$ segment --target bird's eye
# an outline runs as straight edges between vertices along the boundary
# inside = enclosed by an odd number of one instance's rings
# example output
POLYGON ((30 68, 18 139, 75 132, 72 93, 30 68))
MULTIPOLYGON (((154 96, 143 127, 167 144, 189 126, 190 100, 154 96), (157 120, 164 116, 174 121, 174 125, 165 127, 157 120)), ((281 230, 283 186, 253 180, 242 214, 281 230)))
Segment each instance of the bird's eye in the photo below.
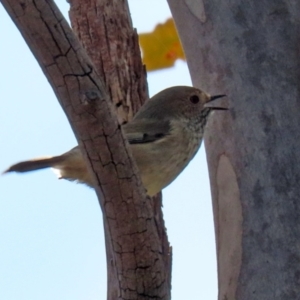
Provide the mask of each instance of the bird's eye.
POLYGON ((199 97, 196 95, 192 95, 190 98, 190 100, 193 104, 197 104, 199 101, 199 97))

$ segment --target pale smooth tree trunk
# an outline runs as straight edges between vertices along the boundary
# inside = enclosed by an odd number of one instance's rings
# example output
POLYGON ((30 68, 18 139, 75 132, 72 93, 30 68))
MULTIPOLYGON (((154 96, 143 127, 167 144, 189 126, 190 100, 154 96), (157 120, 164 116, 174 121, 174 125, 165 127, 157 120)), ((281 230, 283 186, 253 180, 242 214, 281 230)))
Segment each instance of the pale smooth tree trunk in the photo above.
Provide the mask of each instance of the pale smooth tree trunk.
POLYGON ((300 299, 300 114, 300 2, 284 0, 247 2, 239 0, 228 1, 204 0, 168 0, 182 41, 194 85, 203 89, 210 93, 227 93, 230 110, 227 115, 223 114, 210 120, 206 133, 205 142, 212 192, 217 249, 219 292, 219 300, 291 300, 300 299))

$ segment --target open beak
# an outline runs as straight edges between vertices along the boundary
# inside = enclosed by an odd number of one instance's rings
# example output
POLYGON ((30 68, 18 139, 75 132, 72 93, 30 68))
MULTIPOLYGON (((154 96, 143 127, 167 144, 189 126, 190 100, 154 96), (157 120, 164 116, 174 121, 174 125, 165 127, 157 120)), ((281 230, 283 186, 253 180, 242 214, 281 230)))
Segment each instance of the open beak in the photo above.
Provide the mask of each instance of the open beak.
MULTIPOLYGON (((224 93, 223 95, 219 95, 211 96, 209 100, 206 103, 206 104, 211 102, 217 99, 222 98, 226 96, 224 93)), ((208 106, 204 106, 213 110, 227 110, 229 109, 224 107, 208 106)))

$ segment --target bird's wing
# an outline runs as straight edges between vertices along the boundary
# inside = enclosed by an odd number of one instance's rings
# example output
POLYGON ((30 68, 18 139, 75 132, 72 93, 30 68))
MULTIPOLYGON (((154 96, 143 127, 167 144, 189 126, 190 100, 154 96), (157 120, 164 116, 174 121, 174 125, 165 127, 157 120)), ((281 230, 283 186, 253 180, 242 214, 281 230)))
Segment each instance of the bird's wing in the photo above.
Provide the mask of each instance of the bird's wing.
POLYGON ((126 137, 129 143, 133 144, 152 143, 164 138, 165 137, 170 134, 171 127, 169 121, 161 121, 157 120, 153 121, 149 121, 145 119, 141 119, 139 120, 134 120, 122 126, 126 137))

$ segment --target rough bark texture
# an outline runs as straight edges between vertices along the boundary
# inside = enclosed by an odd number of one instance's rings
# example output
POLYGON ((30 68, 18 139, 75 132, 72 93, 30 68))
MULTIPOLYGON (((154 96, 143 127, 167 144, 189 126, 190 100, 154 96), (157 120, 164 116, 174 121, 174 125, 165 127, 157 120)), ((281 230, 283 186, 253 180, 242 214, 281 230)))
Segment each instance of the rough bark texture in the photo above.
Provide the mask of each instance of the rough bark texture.
POLYGON ((168 0, 182 41, 194 85, 212 93, 227 93, 230 105, 230 113, 211 120, 205 139, 212 191, 217 247, 219 290, 219 300, 299 299, 300 291, 300 224, 299 220, 300 206, 300 155, 300 120, 299 116, 300 104, 300 93, 299 89, 300 71, 299 41, 300 33, 300 2, 287 0, 248 2, 237 0, 232 1, 168 0))
MULTIPOLYGON (((95 67, 59 11, 52 1, 34 0, 26 0, 18 1, 6 0, 2 3, 19 29, 39 63, 56 94, 70 122, 91 172, 93 173, 97 186, 96 190, 104 216, 104 223, 108 253, 109 285, 108 299, 170 299, 170 259, 166 236, 164 231, 159 202, 154 203, 151 199, 145 197, 135 164, 132 160, 131 155, 127 150, 113 106, 102 81, 106 83, 117 107, 123 107, 119 119, 122 123, 127 121, 132 114, 127 116, 128 111, 134 112, 143 100, 145 93, 145 79, 138 83, 134 81, 143 76, 141 72, 141 64, 137 64, 134 59, 127 64, 123 61, 118 62, 115 56, 112 60, 119 66, 119 71, 115 64, 111 64, 111 69, 105 70, 108 66, 101 65, 101 59, 97 60, 95 67), (128 71, 129 78, 123 79, 122 68, 128 69, 131 63, 137 68, 132 71, 128 71), (140 98, 133 106, 130 101, 130 96, 140 98), (101 81, 98 74, 110 74, 101 81), (119 80, 113 81, 114 76, 120 76, 119 80), (123 85, 119 83, 126 80, 130 81, 123 85), (96 72, 102 68, 105 72, 96 72), (163 238, 166 244, 161 244, 163 238)), ((136 44, 136 36, 131 35, 133 48, 138 49, 136 44)), ((85 45, 88 50, 94 45, 92 41, 90 45, 85 45)), ((107 46, 113 48, 113 44, 107 43, 107 46)), ((92 32, 93 27, 86 26, 92 32)), ((114 2, 109 1, 106 5, 114 2)))
MULTIPOLYGON (((72 27, 92 60, 97 71, 105 81, 105 85, 117 110, 118 119, 121 124, 125 123, 130 120, 144 102, 148 96, 145 68, 142 63, 136 30, 133 28, 128 7, 127 1, 85 0, 72 0, 70 3, 70 18, 72 27)), ((161 195, 158 195, 152 203, 154 210, 155 222, 156 222, 162 247, 162 254, 164 259, 168 277, 167 280, 171 289, 171 251, 165 229, 161 205, 161 195)), ((112 265, 108 264, 109 285, 118 282, 114 277, 116 273, 112 269, 112 265)), ((112 257, 112 250, 107 248, 107 257, 107 261, 111 261, 112 257)), ((108 293, 112 293, 113 289, 109 286, 108 293)), ((106 245, 108 247, 110 243, 107 240, 106 245)))
POLYGON ((138 41, 138 35, 132 26, 127 1, 123 1, 115 0, 111 1, 103 0, 70 0, 70 18, 72 27, 82 43, 98 72, 102 77, 110 95, 117 108, 119 120, 120 124, 129 121, 148 97, 146 77, 146 72, 142 63, 138 41))

